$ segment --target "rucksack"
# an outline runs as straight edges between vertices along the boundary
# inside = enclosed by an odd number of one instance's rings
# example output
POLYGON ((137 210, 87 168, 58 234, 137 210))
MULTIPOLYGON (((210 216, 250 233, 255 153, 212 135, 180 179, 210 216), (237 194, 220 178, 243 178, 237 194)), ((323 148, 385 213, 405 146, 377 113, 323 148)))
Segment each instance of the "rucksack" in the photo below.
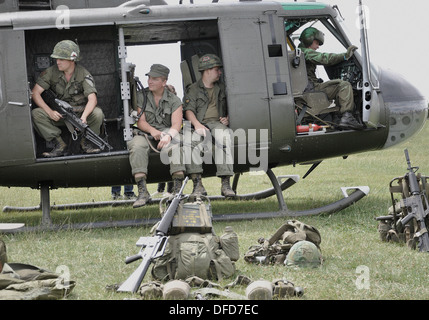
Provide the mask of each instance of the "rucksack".
MULTIPOLYGON (((231 233, 228 228, 226 235, 219 237, 215 235, 212 229, 211 218, 212 218, 210 204, 198 198, 193 202, 186 196, 181 202, 173 220, 172 230, 165 250, 163 256, 155 260, 152 270, 152 275, 154 279, 164 281, 176 279, 180 279, 184 280, 189 277, 196 276, 205 279, 215 279, 220 280, 226 277, 232 276, 235 272, 235 262, 240 254, 230 248, 238 248, 238 238, 230 237, 231 233), (226 253, 223 249, 222 244, 227 249, 226 253), (236 241, 236 245, 231 243, 236 241), (227 251, 231 256, 227 256, 227 251)), ((163 210, 163 200, 160 201, 160 209, 163 210)))

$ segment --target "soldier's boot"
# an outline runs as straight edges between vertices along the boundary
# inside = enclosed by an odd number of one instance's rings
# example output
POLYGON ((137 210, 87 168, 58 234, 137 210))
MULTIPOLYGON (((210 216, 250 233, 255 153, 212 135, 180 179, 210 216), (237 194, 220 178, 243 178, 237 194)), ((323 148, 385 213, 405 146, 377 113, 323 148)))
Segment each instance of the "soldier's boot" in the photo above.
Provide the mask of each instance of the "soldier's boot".
POLYGON ((65 151, 67 146, 66 144, 61 137, 54 138, 54 140, 55 145, 53 149, 49 152, 45 152, 42 154, 43 156, 48 158, 61 156, 65 154, 65 151))
POLYGON ((182 186, 182 183, 184 179, 184 175, 183 173, 179 173, 175 172, 177 173, 173 173, 172 178, 173 186, 172 195, 175 195, 179 193, 182 186))
POLYGON ((342 116, 339 126, 344 129, 358 130, 362 130, 363 129, 363 125, 357 121, 354 117, 351 112, 345 112, 342 116))
POLYGON ((98 148, 92 145, 93 144, 84 137, 81 140, 81 147, 84 152, 84 153, 91 154, 99 153, 101 150, 98 148))
POLYGON ((202 196, 200 195, 206 196, 207 194, 207 193, 202 183, 202 181, 201 174, 191 174, 191 179, 193 182, 193 190, 191 194, 191 196, 202 196))
POLYGON ((133 204, 133 208, 136 208, 144 206, 151 200, 150 195, 147 189, 146 182, 146 176, 136 179, 138 190, 138 195, 136 200, 133 204))
POLYGON ((221 194, 226 197, 233 197, 237 195, 235 193, 232 189, 230 185, 230 176, 222 176, 221 179, 221 194))

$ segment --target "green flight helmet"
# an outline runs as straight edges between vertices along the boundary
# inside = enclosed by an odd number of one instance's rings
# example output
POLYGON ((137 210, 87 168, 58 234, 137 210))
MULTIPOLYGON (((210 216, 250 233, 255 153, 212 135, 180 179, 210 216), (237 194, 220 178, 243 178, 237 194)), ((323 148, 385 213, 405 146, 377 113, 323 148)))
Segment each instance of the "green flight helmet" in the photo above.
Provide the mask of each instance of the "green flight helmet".
POLYGON ((324 43, 324 33, 317 29, 313 27, 308 27, 302 32, 300 37, 299 40, 307 47, 311 46, 314 40, 317 40, 321 47, 324 43))
POLYGON ((79 61, 80 57, 80 51, 79 47, 75 42, 68 40, 65 40, 58 42, 55 46, 52 54, 51 55, 52 58, 59 59, 75 61, 79 61))
POLYGON ((198 70, 201 71, 202 71, 216 67, 222 67, 222 63, 219 57, 213 54, 205 54, 199 59, 198 70))
POLYGON ((309 241, 304 240, 297 242, 293 245, 288 253, 284 263, 286 266, 309 267, 317 267, 321 265, 322 259, 321 254, 319 250, 315 244, 309 241))

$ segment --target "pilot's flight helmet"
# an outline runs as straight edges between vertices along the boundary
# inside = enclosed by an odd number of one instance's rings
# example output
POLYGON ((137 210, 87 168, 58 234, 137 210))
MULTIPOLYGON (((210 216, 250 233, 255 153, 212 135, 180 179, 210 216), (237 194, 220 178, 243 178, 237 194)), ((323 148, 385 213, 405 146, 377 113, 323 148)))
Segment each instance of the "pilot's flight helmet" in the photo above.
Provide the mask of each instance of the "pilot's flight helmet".
POLYGON ((51 57, 57 59, 61 59, 75 61, 79 61, 80 55, 80 51, 79 47, 75 42, 68 40, 65 40, 58 42, 55 46, 52 54, 51 57))
POLYGON ((318 40, 318 41, 321 47, 324 43, 324 33, 317 29, 313 27, 308 27, 302 32, 300 37, 299 39, 303 44, 304 42, 305 47, 309 47, 313 42, 314 40, 318 40))
POLYGON ((222 67, 222 63, 219 57, 213 54, 205 54, 199 59, 198 70, 201 71, 202 71, 216 67, 222 67))

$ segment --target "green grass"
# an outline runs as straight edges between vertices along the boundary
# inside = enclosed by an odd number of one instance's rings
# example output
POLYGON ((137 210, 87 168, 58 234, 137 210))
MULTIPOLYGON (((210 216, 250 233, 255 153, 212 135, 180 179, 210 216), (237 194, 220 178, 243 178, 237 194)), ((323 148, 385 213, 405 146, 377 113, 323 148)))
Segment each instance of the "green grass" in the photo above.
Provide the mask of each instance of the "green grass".
MULTIPOLYGON (((284 278, 305 289, 304 300, 364 300, 429 299, 429 280, 427 273, 429 255, 409 250, 405 245, 380 242, 375 217, 386 214, 390 204, 389 182, 394 178, 403 175, 407 169, 403 149, 408 148, 413 166, 420 166, 420 173, 429 175, 425 138, 429 132, 429 125, 420 134, 403 144, 388 150, 353 155, 345 160, 341 158, 325 160, 309 177, 283 193, 288 207, 294 211, 324 205, 341 198, 340 186, 370 186, 370 194, 347 209, 335 214, 305 217, 298 219, 315 227, 320 231, 322 239, 321 247, 324 262, 321 267, 314 269, 295 269, 281 265, 267 266, 248 264, 242 258, 236 263, 237 273, 243 273, 255 280, 262 278, 270 281, 279 278, 284 278), (362 267, 369 277, 368 288, 358 287, 362 267)), ((141 235, 149 235, 150 227, 103 229, 21 233, 1 235, 8 248, 9 261, 27 263, 53 271, 62 266, 67 266, 76 285, 68 300, 122 299, 132 297, 129 294, 106 291, 105 286, 124 281, 137 266, 139 262, 128 265, 124 264, 124 258, 137 252, 135 242, 141 235)), ((157 204, 140 209, 128 207, 110 207, 97 209, 53 211, 52 218, 55 224, 96 221, 137 219, 160 216, 157 204)), ((268 238, 288 218, 276 218, 250 221, 215 223, 215 232, 221 235, 226 225, 232 225, 239 237, 241 257, 261 237, 268 238)), ((110 188, 61 189, 51 191, 51 203, 59 204, 110 200, 110 188)), ((236 201, 212 202, 213 214, 248 212, 275 211, 278 207, 275 197, 258 201, 236 201)), ((39 191, 25 188, 0 188, 0 206, 36 206, 39 202, 39 191)), ((254 175, 244 174, 240 179, 238 193, 246 193, 270 187, 269 179, 264 175, 254 175)), ((41 211, 31 212, 0 212, 0 222, 24 222, 28 225, 38 225, 41 220, 41 211)), ((307 166, 275 168, 276 175, 297 174, 302 177, 307 170, 307 166)), ((217 178, 204 179, 205 186, 210 194, 219 194, 220 182, 217 178)), ((236 288, 235 292, 244 294, 245 288, 236 288)), ((149 185, 150 192, 155 191, 157 185, 149 185)), ((225 279, 220 284, 226 284, 233 279, 225 279)), ((184 190, 189 192, 191 184, 184 190)))

